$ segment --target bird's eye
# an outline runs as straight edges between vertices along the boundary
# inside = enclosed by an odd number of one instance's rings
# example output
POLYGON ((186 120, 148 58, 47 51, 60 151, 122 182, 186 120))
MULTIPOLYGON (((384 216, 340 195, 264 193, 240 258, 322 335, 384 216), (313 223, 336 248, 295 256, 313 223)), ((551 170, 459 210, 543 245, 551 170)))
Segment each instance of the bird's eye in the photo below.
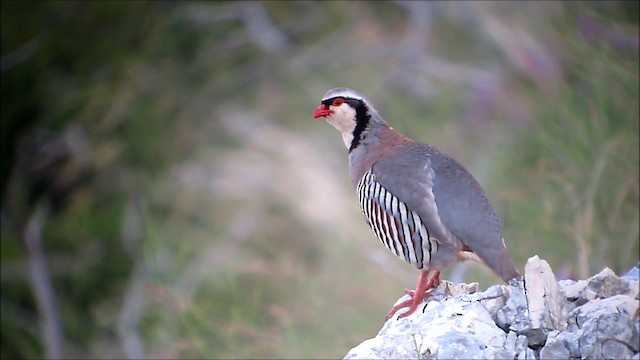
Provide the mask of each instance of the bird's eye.
POLYGON ((333 100, 332 105, 335 106, 339 106, 343 104, 345 100, 342 98, 337 98, 333 100))

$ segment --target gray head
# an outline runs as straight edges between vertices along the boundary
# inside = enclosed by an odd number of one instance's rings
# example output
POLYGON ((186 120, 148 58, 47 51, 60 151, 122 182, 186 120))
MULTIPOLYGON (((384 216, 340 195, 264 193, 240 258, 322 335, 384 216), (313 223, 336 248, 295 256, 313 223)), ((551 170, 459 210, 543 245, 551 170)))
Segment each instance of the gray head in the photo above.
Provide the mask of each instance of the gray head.
POLYGON ((346 147, 350 150, 354 149, 358 144, 363 133, 371 126, 375 124, 385 124, 384 120, 379 116, 377 112, 364 96, 352 89, 343 87, 340 87, 331 89, 325 93, 321 101, 321 105, 314 111, 313 118, 325 117, 328 123, 335 127, 341 134, 346 147))
POLYGON ((359 100, 366 100, 364 96, 356 91, 352 89, 344 87, 336 87, 338 88, 333 88, 327 91, 323 96, 322 101, 337 97, 341 97, 359 100))

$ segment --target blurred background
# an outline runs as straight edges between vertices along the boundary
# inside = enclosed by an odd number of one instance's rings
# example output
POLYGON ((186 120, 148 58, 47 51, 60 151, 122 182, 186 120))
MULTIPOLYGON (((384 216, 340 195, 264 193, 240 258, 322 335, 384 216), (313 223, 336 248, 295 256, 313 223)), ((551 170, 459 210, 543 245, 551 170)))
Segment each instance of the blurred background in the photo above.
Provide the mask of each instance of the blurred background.
MULTIPOLYGON (((638 262, 639 240, 639 2, 313 2, 165 2, 1 1, 2 144, 1 273, 1 358, 340 358, 355 345, 377 333, 390 306, 417 281, 418 272, 386 251, 363 221, 348 174, 347 152, 337 131, 311 114, 328 88, 347 86, 363 92, 395 129, 442 149, 465 165, 485 187, 503 223, 506 244, 519 269, 535 254, 550 262, 558 278, 585 278, 608 266, 620 275, 638 262)), ((484 267, 466 262, 443 273, 442 279, 480 283, 482 289, 501 281, 484 267)))

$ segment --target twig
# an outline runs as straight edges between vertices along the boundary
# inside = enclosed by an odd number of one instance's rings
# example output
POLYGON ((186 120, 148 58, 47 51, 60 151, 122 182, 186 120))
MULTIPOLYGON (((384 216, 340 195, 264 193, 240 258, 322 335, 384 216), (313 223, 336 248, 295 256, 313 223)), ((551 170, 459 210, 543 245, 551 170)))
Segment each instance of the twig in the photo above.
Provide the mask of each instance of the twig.
POLYGON ((124 213, 121 238, 125 249, 131 257, 134 263, 134 269, 130 278, 127 290, 124 295, 123 304, 118 316, 117 325, 121 343, 122 350, 129 359, 140 359, 145 357, 144 352, 144 346, 140 337, 137 329, 140 318, 144 314, 147 303, 145 297, 144 290, 148 283, 148 272, 147 267, 142 258, 141 249, 141 242, 143 235, 143 226, 142 213, 137 200, 131 199, 128 203, 124 213))
POLYGON ((45 358, 50 359, 58 359, 62 358, 62 346, 63 338, 59 310, 51 282, 51 280, 42 246, 42 230, 47 219, 49 211, 47 205, 43 202, 39 202, 36 206, 28 222, 24 232, 24 238, 28 253, 29 270, 31 279, 30 283, 41 318, 40 328, 45 350, 45 358))
POLYGON ((128 288, 125 294, 123 304, 120 312, 118 315, 118 331, 120 336, 121 346, 128 359, 139 359, 144 358, 144 347, 137 330, 138 323, 140 318, 144 312, 146 306, 146 302, 144 294, 144 289, 147 284, 147 272, 146 267, 143 262, 137 262, 129 282, 128 288))

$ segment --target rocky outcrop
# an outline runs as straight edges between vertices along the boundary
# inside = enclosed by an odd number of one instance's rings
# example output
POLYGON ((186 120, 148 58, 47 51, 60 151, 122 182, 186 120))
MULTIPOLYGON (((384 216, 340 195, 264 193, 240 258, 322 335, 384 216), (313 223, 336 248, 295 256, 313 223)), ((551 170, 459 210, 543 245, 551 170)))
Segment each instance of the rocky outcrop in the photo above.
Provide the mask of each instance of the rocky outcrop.
MULTIPOLYGON (((566 280, 557 281, 548 263, 535 256, 528 260, 523 277, 505 285, 496 285, 478 293, 478 283, 453 285, 445 280, 434 290, 422 310, 402 319, 393 318, 387 321, 376 337, 365 341, 348 352, 344 359, 558 359, 582 358, 601 359, 640 359, 639 280, 640 264, 620 278, 608 268, 589 279, 580 281, 566 280)), ((407 295, 397 301, 406 300, 407 295)))

